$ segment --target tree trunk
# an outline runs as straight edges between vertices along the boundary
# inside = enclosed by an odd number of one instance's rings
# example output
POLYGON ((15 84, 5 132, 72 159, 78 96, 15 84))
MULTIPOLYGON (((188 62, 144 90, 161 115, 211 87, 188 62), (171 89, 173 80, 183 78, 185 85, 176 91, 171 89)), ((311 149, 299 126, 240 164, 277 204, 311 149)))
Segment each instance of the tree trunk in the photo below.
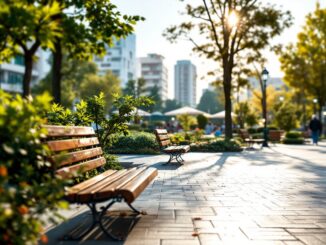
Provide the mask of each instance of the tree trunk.
POLYGON ((52 75, 52 92, 55 104, 56 103, 61 103, 61 80, 62 76, 61 72, 62 64, 62 60, 63 56, 62 55, 62 51, 61 40, 57 38, 54 45, 55 45, 55 51, 53 52, 53 56, 52 75))
POLYGON ((31 52, 26 52, 24 56, 25 68, 25 70, 23 78, 23 97, 27 98, 30 94, 31 96, 31 88, 30 86, 32 78, 33 60, 33 53, 31 52))
POLYGON ((223 76, 223 84, 225 99, 225 138, 228 139, 232 139, 232 115, 231 117, 232 109, 231 90, 232 71, 231 66, 231 65, 226 62, 222 62, 224 63, 223 76))

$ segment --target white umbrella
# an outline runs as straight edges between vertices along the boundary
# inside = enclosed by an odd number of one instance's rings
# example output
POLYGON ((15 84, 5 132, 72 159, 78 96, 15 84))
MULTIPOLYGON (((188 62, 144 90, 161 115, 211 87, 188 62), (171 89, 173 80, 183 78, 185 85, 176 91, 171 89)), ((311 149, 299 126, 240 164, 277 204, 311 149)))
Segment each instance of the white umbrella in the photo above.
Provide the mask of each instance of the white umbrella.
POLYGON ((151 112, 151 116, 163 116, 163 113, 159 112, 160 111, 156 111, 152 113, 151 112))
POLYGON ((132 114, 136 114, 137 112, 138 116, 150 116, 151 114, 143 110, 139 109, 134 109, 132 113, 132 114))
POLYGON ((210 114, 207 113, 196 109, 191 107, 186 106, 175 110, 170 111, 165 113, 165 115, 170 116, 185 115, 183 114, 192 115, 204 115, 206 117, 210 117, 210 114))
MULTIPOLYGON (((221 112, 216 113, 210 116, 209 118, 211 118, 224 119, 225 117, 225 111, 221 111, 221 112)), ((235 114, 231 112, 231 116, 233 117, 237 116, 235 114)))

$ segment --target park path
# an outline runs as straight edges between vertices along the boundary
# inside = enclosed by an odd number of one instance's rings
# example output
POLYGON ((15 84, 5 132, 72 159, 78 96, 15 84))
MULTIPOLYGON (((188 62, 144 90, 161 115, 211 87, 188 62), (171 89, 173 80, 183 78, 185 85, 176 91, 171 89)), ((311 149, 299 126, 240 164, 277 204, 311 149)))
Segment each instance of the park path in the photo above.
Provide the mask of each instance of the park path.
MULTIPOLYGON (((304 146, 272 145, 269 149, 245 151, 240 153, 190 153, 185 155, 186 162, 183 166, 162 164, 168 157, 163 155, 151 156, 140 156, 128 155, 120 156, 120 160, 125 165, 147 165, 155 167, 159 170, 159 175, 155 180, 134 203, 134 206, 142 210, 146 210, 147 214, 137 219, 125 242, 113 242, 102 236, 92 236, 82 242, 59 242, 56 237, 60 232, 49 233, 50 244, 91 244, 162 245, 255 244, 326 244, 326 143, 319 146, 304 145, 304 146)), ((116 210, 127 210, 125 205, 116 205, 116 210)), ((54 229, 60 230, 60 226, 54 229)))

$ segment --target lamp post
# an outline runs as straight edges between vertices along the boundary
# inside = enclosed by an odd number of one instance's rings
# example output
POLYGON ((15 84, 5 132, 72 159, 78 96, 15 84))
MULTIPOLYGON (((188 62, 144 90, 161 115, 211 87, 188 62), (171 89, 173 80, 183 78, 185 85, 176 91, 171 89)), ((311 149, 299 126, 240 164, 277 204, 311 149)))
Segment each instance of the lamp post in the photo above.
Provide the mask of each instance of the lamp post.
POLYGON ((319 99, 314 98, 316 99, 313 99, 314 110, 314 114, 317 115, 317 106, 316 108, 318 100, 319 99))
POLYGON ((262 145, 264 147, 268 147, 268 140, 267 123, 267 104, 266 85, 268 78, 269 73, 265 67, 262 72, 263 90, 262 88, 263 95, 262 93, 263 101, 263 109, 264 127, 264 141, 262 145))

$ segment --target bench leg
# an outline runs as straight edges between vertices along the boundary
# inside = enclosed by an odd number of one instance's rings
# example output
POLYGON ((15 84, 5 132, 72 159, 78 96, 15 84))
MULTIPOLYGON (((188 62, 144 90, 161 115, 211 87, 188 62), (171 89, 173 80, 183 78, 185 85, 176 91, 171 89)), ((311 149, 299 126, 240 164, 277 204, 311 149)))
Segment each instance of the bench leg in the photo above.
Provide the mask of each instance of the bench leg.
POLYGON ((164 164, 169 164, 171 161, 175 159, 178 163, 183 164, 181 163, 185 161, 184 160, 181 156, 182 153, 170 153, 170 157, 167 163, 164 164))

